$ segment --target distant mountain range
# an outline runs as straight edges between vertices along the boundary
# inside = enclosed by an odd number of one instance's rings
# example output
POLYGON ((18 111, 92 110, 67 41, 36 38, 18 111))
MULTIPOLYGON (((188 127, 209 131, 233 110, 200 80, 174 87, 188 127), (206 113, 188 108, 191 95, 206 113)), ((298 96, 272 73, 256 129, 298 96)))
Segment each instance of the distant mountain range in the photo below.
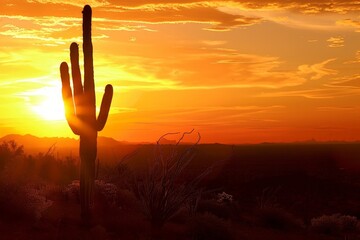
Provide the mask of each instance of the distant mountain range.
MULTIPOLYGON (((78 156, 79 146, 79 140, 72 138, 44 137, 39 137, 28 134, 26 135, 10 134, 0 138, 0 143, 4 141, 9 141, 13 140, 19 145, 23 145, 26 154, 33 154, 44 153, 48 151, 51 147, 55 147, 55 152, 60 156, 70 156, 68 155, 78 156)), ((98 154, 100 157, 103 156, 110 157, 115 156, 117 157, 122 156, 132 150, 137 149, 139 145, 155 144, 156 142, 151 143, 147 142, 143 142, 137 143, 122 141, 118 141, 112 138, 99 136, 98 139, 98 154)), ((276 144, 289 144, 293 145, 302 144, 343 144, 360 143, 358 142, 348 142, 338 141, 322 142, 318 142, 314 140, 309 140, 309 141, 286 143, 278 143, 264 142, 259 145, 276 144)), ((171 140, 164 138, 161 140, 161 144, 165 145, 168 144, 176 144, 176 140, 171 140)), ((209 145, 218 145, 216 144, 206 144, 209 145)), ((185 144, 192 144, 190 143, 182 143, 185 144)))
MULTIPOLYGON (((74 155, 76 156, 78 155, 79 141, 78 139, 70 138, 44 137, 39 137, 28 134, 26 135, 11 134, 0 138, 0 143, 4 141, 15 141, 18 145, 22 145, 26 154, 33 154, 44 153, 48 151, 52 147, 54 147, 56 153, 62 156, 74 155)), ((109 153, 110 149, 112 152, 121 149, 127 148, 138 145, 137 143, 131 143, 123 141, 118 141, 112 138, 98 136, 98 149, 99 153, 109 153)))
MULTIPOLYGON (((32 135, 28 134, 24 135, 14 134, 10 134, 0 138, 0 143, 7 141, 15 141, 18 145, 22 145, 26 154, 33 155, 41 153, 46 153, 50 148, 54 147, 54 153, 60 158, 68 156, 72 156, 77 157, 79 154, 79 139, 59 137, 39 137, 32 135)), ((154 143, 142 142, 138 143, 122 141, 118 141, 112 138, 99 136, 97 141, 98 143, 98 157, 102 159, 118 159, 135 150, 141 145, 156 144, 154 143)), ((177 141, 165 139, 161 139, 161 144, 175 144, 177 141)))

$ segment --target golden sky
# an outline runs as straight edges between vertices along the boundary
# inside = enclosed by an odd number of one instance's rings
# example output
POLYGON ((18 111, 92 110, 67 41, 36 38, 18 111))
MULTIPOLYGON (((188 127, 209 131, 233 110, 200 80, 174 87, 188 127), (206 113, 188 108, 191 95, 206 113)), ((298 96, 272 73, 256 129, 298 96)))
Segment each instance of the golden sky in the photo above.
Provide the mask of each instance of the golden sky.
POLYGON ((194 129, 202 134, 202 142, 243 143, 301 141, 312 139, 321 141, 336 140, 360 140, 360 2, 340 0, 327 1, 295 0, 202 1, 190 0, 129 0, 125 1, 105 0, 74 1, 70 0, 2 0, 0 6, 0 135, 14 133, 44 136, 74 137, 63 116, 59 67, 62 61, 69 61, 69 45, 74 41, 82 44, 82 6, 89 3, 93 9, 93 35, 95 76, 98 107, 101 100, 105 85, 111 83, 114 87, 114 97, 108 122, 100 135, 128 141, 154 141, 164 133, 183 131, 194 129))

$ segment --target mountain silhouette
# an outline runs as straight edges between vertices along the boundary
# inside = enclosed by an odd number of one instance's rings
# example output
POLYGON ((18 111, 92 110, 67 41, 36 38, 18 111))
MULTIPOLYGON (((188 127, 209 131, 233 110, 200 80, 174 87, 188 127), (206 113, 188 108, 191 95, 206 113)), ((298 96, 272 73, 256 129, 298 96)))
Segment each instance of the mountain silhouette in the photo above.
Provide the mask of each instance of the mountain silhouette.
MULTIPOLYGON (((32 135, 28 134, 24 135, 14 134, 10 134, 0 138, 0 143, 6 141, 15 141, 19 145, 23 145, 25 153, 33 155, 40 153, 45 153, 52 147, 56 148, 54 152, 60 157, 71 156, 77 157, 79 154, 79 140, 73 138, 57 137, 39 137, 32 135)), ((138 143, 132 143, 124 141, 118 141, 112 138, 99 136, 98 139, 98 144, 99 152, 98 156, 100 159, 105 158, 109 158, 120 157, 132 150, 138 147, 138 143)))

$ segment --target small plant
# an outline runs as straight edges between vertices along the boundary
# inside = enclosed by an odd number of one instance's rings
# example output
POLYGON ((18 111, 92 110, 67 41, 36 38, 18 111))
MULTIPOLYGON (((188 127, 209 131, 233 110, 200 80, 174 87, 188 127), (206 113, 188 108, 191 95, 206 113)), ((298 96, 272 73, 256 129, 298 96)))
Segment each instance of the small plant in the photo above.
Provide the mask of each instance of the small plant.
POLYGON ((331 214, 333 215, 323 215, 319 217, 311 219, 311 227, 313 231, 323 234, 330 235, 336 235, 343 234, 345 237, 345 239, 348 234, 356 233, 359 229, 359 223, 358 219, 354 216, 335 214, 331 214))
POLYGON ((218 193, 217 196, 217 202, 220 204, 228 204, 233 202, 233 196, 229 194, 225 193, 227 192, 221 192, 223 193, 218 193))
POLYGON ((260 209, 269 208, 274 208, 278 207, 277 199, 277 195, 281 188, 280 186, 275 188, 271 187, 263 188, 261 196, 256 198, 257 204, 260 209))
POLYGON ((203 192, 202 189, 200 189, 197 194, 195 194, 188 199, 186 205, 189 215, 191 216, 195 215, 198 209, 200 201, 202 197, 203 192))
POLYGON ((194 131, 183 133, 181 137, 168 154, 165 154, 160 143, 168 134, 163 135, 157 142, 155 158, 151 164, 147 174, 141 179, 137 179, 134 185, 135 193, 139 200, 147 217, 149 218, 153 228, 160 229, 164 223, 177 213, 189 200, 195 199, 198 197, 201 190, 199 187, 199 183, 203 178, 208 173, 210 169, 206 169, 196 177, 192 179, 184 178, 183 174, 186 168, 195 156, 195 147, 200 140, 200 134, 198 134, 198 141, 193 145, 189 147, 185 147, 184 151, 178 151, 179 145, 186 134, 190 134, 194 131))

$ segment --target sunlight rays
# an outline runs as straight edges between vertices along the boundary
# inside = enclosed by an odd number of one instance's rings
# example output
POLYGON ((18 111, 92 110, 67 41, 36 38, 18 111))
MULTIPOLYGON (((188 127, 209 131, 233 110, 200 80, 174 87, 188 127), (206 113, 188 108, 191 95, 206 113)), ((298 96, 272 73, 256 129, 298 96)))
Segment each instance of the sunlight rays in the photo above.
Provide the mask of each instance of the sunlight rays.
POLYGON ((31 109, 43 119, 46 120, 52 121, 61 120, 65 120, 65 116, 63 104, 61 96, 61 91, 60 93, 59 88, 53 87, 45 87, 34 91, 32 92, 37 95, 33 95, 33 96, 37 96, 37 100, 35 102, 31 103, 30 102, 31 108, 31 109))

